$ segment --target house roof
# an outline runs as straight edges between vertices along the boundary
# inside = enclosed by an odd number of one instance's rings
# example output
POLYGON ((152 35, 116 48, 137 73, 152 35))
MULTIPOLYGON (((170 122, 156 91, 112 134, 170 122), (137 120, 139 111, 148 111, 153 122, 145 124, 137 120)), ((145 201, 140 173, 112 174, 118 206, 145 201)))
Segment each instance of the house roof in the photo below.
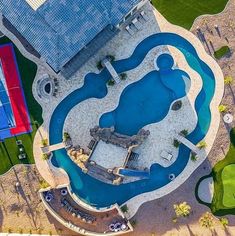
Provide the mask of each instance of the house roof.
POLYGON ((103 29, 108 25, 117 25, 122 19, 140 0, 48 0, 43 3, 38 5, 38 8, 34 10, 27 2, 26 0, 14 0, 14 4, 12 4, 12 0, 2 0, 0 8, 3 14, 11 23, 41 55, 57 72, 63 66, 86 45, 103 29))

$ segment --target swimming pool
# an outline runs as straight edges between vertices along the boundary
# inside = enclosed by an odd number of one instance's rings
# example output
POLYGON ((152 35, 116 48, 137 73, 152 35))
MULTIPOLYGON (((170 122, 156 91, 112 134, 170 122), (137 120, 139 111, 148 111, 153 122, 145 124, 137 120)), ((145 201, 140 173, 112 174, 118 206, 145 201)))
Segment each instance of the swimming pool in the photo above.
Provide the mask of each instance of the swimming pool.
POLYGON ((148 171, 133 170, 131 169, 120 169, 119 172, 120 175, 132 177, 147 178, 149 178, 150 175, 148 171))
POLYGON ((186 86, 184 80, 190 78, 184 71, 177 69, 172 69, 174 61, 171 55, 167 54, 162 54, 157 59, 157 64, 159 71, 155 70, 150 72, 140 80, 127 86, 121 94, 119 103, 117 108, 114 110, 101 116, 99 124, 101 128, 113 127, 115 128, 115 132, 131 136, 137 134, 140 129, 149 124, 158 122, 166 116, 173 101, 183 97, 186 95, 186 86))
MULTIPOLYGON (((104 207, 116 203, 121 204, 133 197, 142 193, 152 191, 164 186, 169 183, 169 174, 174 173, 176 177, 181 173, 187 164, 191 150, 180 144, 178 157, 174 163, 169 167, 165 168, 157 164, 152 165, 150 171, 150 178, 130 183, 117 186, 106 184, 95 179, 83 173, 68 157, 65 149, 60 150, 53 152, 52 162, 55 166, 63 168, 69 176, 72 190, 78 197, 92 205, 98 207, 104 207)), ((159 33, 151 36, 142 41, 136 48, 132 56, 126 59, 114 62, 113 65, 118 73, 130 70, 138 66, 143 60, 148 52, 153 48, 162 45, 170 45, 179 49, 183 54, 189 66, 199 74, 203 81, 203 86, 195 101, 195 107, 198 117, 197 125, 194 131, 187 136, 190 141, 195 144, 204 138, 210 125, 211 117, 209 106, 215 91, 215 80, 214 75, 209 66, 199 58, 195 49, 192 44, 182 37, 173 33, 159 33)), ((63 129, 63 125, 67 115, 74 106, 83 101, 90 98, 103 98, 107 93, 106 82, 111 78, 106 69, 99 74, 90 73, 85 77, 83 86, 70 94, 57 106, 51 118, 49 129, 49 137, 51 145, 62 141, 63 129)))

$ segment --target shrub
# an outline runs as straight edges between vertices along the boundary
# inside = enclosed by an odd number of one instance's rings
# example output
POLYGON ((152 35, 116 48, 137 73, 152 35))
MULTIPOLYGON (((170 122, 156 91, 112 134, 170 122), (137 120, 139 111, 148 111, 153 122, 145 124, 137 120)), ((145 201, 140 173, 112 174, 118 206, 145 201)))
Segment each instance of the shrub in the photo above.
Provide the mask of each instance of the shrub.
POLYGON ((40 180, 39 183, 39 187, 42 189, 48 188, 50 185, 44 180, 40 180))
POLYGON ((99 70, 99 71, 103 69, 102 61, 100 61, 102 60, 98 61, 96 65, 98 70, 99 70))
POLYGON ((184 137, 188 135, 188 130, 185 129, 181 131, 180 134, 184 136, 184 137))
POLYGON ((216 59, 220 59, 230 52, 230 48, 228 46, 224 46, 214 52, 214 56, 216 59))
POLYGON ((191 157, 190 157, 193 162, 194 160, 194 163, 197 159, 197 157, 196 153, 192 152, 191 155, 191 157))
POLYGON ((111 62, 113 62, 115 60, 115 56, 111 55, 107 55, 106 58, 111 62))
POLYGON ((230 76, 226 76, 224 79, 224 83, 227 85, 232 83, 233 82, 233 78, 230 76))
POLYGON ((207 146, 206 142, 202 140, 202 141, 199 142, 197 146, 199 149, 202 149, 206 147, 207 146))
POLYGON ((44 147, 48 145, 48 139, 43 139, 42 138, 41 143, 43 146, 44 147))
POLYGON ((223 217, 219 219, 220 222, 224 229, 227 225, 228 227, 229 222, 227 218, 223 217))
POLYGON ((44 160, 48 160, 50 156, 51 155, 47 153, 43 153, 42 156, 43 161, 44 160))
POLYGON ((69 138, 70 140, 70 136, 68 132, 64 132, 63 135, 63 141, 66 142, 69 138))
POLYGON ((173 143, 174 147, 178 148, 180 144, 180 142, 176 139, 174 139, 173 143))
POLYGON ((113 86, 115 83, 116 82, 112 79, 111 79, 107 82, 108 86, 113 86))
POLYGON ((127 78, 127 74, 125 73, 121 73, 120 76, 121 81, 122 80, 126 80, 127 78))
POLYGON ((228 110, 226 105, 221 105, 223 104, 219 105, 219 109, 218 107, 220 113, 223 113, 227 111, 228 110))

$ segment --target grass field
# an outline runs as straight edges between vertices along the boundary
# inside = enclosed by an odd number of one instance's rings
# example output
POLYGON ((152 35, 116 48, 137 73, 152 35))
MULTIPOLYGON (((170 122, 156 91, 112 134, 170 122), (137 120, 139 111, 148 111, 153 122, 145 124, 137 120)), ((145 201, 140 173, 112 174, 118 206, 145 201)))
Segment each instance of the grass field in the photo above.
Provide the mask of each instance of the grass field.
POLYGON ((208 204, 201 202, 196 193, 196 196, 199 202, 206 205, 211 208, 212 213, 219 216, 231 214, 235 215, 235 201, 234 197, 232 193, 234 192, 235 194, 235 180, 234 182, 235 174, 235 128, 233 128, 230 133, 230 140, 231 142, 229 150, 224 159, 220 161, 213 167, 212 172, 211 174, 207 176, 203 176, 199 181, 196 187, 196 191, 197 193, 198 186, 201 181, 205 178, 210 177, 212 176, 214 181, 214 192, 213 199, 211 204, 208 204), (223 172, 225 169, 225 176, 223 176, 223 172), (225 204, 224 203, 224 199, 226 199, 225 204), (232 170, 233 172, 230 171, 232 170))
MULTIPOLYGON (((36 101, 33 96, 32 91, 32 84, 36 74, 37 68, 36 64, 29 60, 24 57, 14 45, 14 48, 21 78, 25 96, 28 108, 33 129, 33 132, 29 134, 26 134, 4 140, 4 142, 0 143, 0 174, 4 173, 11 168, 12 165, 20 163, 34 163, 33 153, 32 146, 37 127, 34 123, 36 120, 40 125, 42 122, 42 111, 40 105, 36 101), (18 160, 18 148, 16 144, 17 139, 22 140, 25 150, 27 154, 27 160, 21 161, 18 160)), ((7 37, 2 37, 0 40, 0 45, 11 42, 7 37)))
POLYGON ((224 46, 220 48, 214 52, 214 55, 216 59, 219 59, 230 53, 230 48, 228 46, 224 46))
POLYGON ((223 205, 226 207, 235 207, 235 170, 235 164, 232 164, 227 166, 223 169, 222 174, 223 191, 223 205))
POLYGON ((205 14, 215 14, 220 12, 224 9, 226 4, 229 0, 152 0, 153 5, 157 8, 157 9, 168 21, 172 23, 183 27, 187 29, 190 29, 192 25, 194 20, 199 16, 205 14))

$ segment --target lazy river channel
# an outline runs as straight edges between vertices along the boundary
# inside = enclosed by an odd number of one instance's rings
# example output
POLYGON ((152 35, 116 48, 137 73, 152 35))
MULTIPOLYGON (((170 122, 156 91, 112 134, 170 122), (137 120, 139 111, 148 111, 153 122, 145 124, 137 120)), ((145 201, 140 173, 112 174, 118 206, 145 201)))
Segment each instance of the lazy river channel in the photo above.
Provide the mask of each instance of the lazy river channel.
MULTIPOLYGON (((100 207, 105 207, 115 203, 121 204, 133 197, 142 193, 152 191, 164 186, 170 182, 169 178, 169 174, 174 173, 176 177, 181 173, 187 164, 190 155, 190 151, 185 145, 180 145, 177 160, 169 167, 165 168, 157 164, 152 164, 150 171, 150 178, 141 180, 134 182, 117 186, 103 183, 83 173, 79 167, 71 161, 67 154, 65 149, 58 150, 53 152, 52 163, 57 167, 64 169, 67 173, 69 177, 72 190, 79 198, 93 206, 100 207)), ((199 58, 195 49, 192 44, 182 37, 173 33, 158 33, 150 36, 142 41, 136 48, 131 57, 126 59, 114 62, 113 65, 117 72, 120 73, 131 70, 140 64, 151 49, 158 46, 167 45, 174 46, 182 52, 189 66, 201 76, 203 82, 203 86, 195 101, 195 108, 198 118, 198 122, 196 128, 187 137, 192 143, 196 144, 205 137, 210 125, 211 115, 209 106, 215 91, 215 80, 214 75, 210 67, 199 58)), ((51 118, 49 129, 49 140, 51 145, 61 142, 63 137, 63 127, 66 117, 72 108, 83 101, 90 98, 96 98, 100 99, 105 97, 108 91, 106 84, 111 77, 105 68, 100 74, 88 73, 84 80, 84 85, 67 96, 61 102, 56 108, 51 118)))

